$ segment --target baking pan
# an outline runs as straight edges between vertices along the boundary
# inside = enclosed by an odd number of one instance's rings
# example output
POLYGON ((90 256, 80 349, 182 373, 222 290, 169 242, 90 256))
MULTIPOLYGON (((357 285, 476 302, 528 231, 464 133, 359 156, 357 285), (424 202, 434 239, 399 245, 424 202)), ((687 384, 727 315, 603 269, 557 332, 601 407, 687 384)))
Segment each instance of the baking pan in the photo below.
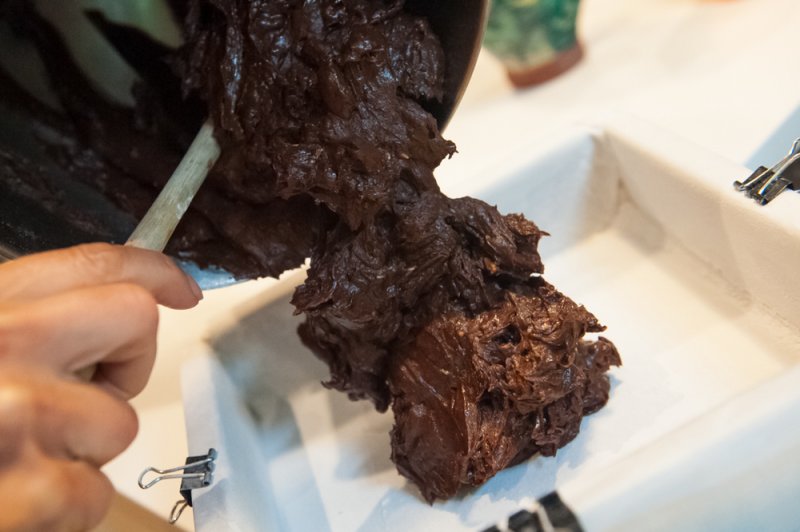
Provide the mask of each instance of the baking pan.
POLYGON ((800 425, 800 412, 786 406, 800 403, 800 285, 790 277, 800 262, 800 196, 786 193, 764 208, 735 191, 730 184, 751 171, 631 117, 614 117, 601 128, 577 128, 554 135, 550 142, 534 149, 523 139, 503 153, 475 165, 474 175, 460 176, 471 194, 497 204, 503 212, 523 212, 552 235, 541 244, 548 280, 599 316, 622 355, 623 366, 611 371, 611 398, 606 408, 584 419, 579 436, 552 458, 536 457, 497 475, 483 486, 451 500, 428 505, 396 471, 388 456, 392 417, 319 386, 327 371, 297 339, 289 297, 304 275, 298 271, 262 292, 183 369, 183 385, 190 454, 219 450, 215 485, 194 494, 196 530, 479 530, 498 522, 550 492, 560 491, 588 530, 642 530, 777 529, 800 521, 800 507, 786 503, 785 493, 799 493, 800 477, 800 456, 800 431, 780 428, 800 425), (753 505, 742 504, 740 482, 760 479, 753 505), (699 460, 713 468, 682 491, 675 488, 676 479, 692 479, 699 460), (780 444, 765 436, 782 433, 780 444), (657 445, 669 441, 670 454, 657 445))

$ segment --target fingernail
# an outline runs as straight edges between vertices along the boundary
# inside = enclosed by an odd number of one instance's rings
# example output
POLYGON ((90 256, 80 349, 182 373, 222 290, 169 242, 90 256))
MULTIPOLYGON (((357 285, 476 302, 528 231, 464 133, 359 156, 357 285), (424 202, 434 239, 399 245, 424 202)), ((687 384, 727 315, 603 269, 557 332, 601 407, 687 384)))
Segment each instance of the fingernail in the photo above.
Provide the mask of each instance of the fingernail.
POLYGON ((204 297, 203 293, 201 289, 195 279, 189 274, 185 274, 187 281, 192 292, 194 294, 198 301, 203 299, 204 297))

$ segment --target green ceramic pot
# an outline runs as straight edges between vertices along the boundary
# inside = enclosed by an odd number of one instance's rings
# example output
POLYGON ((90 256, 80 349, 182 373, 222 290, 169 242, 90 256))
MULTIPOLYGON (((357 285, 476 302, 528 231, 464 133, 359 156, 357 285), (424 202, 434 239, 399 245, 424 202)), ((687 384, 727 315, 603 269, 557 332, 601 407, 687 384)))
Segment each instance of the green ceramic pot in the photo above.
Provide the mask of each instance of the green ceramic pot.
POLYGON ((493 0, 484 42, 485 46, 505 64, 511 80, 516 86, 530 86, 553 78, 576 64, 582 57, 582 48, 577 36, 576 25, 580 0, 493 0))

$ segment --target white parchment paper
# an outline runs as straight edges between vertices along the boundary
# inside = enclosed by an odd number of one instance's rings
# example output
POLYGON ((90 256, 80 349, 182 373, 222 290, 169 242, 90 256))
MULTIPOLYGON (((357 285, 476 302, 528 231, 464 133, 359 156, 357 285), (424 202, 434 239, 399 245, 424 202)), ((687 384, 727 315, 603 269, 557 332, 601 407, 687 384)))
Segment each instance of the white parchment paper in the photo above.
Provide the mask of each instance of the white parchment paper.
MULTIPOLYGON (((535 458, 502 472, 486 484, 451 501, 427 505, 388 460, 391 418, 319 386, 327 371, 298 341, 289 298, 302 273, 276 284, 269 297, 253 304, 236 324, 221 331, 183 374, 190 450, 201 453, 214 446, 220 451, 217 483, 195 499, 197 530, 473 530, 486 526, 550 491, 608 474, 606 468, 754 388, 792 369, 800 359, 800 287, 788 284, 779 287, 765 277, 773 267, 782 273, 788 264, 800 264, 800 195, 786 195, 764 210, 734 191, 731 183, 750 172, 630 118, 621 117, 603 131, 576 130, 556 137, 553 145, 533 153, 521 146, 496 171, 503 178, 481 181, 473 193, 506 211, 522 211, 554 236, 542 245, 548 280, 595 313, 609 327, 605 334, 617 344, 625 365, 611 372, 612 392, 607 407, 583 421, 580 435, 553 458, 535 458)), ((683 456, 726 434, 724 425, 709 425, 707 438, 681 440, 683 456)), ((619 469, 606 482, 623 482, 637 471, 619 469)))

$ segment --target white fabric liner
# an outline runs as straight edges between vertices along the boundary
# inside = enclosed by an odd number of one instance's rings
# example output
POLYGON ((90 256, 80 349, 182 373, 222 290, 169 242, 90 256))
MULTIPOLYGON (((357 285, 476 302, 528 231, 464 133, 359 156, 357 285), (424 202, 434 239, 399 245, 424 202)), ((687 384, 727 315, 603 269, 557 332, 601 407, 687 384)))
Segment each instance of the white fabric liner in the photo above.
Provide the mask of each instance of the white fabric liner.
MULTIPOLYGON (((194 494, 196 530, 388 530, 473 530, 495 522, 531 500, 561 487, 590 530, 636 529, 646 522, 618 519, 631 486, 660 485, 663 468, 643 473, 642 463, 654 463, 652 444, 677 438, 669 472, 679 475, 699 453, 725 447, 726 438, 757 438, 747 431, 800 396, 800 385, 778 387, 786 393, 758 395, 763 407, 732 428, 724 422, 725 404, 780 375, 800 384, 800 372, 789 372, 800 360, 800 285, 789 273, 800 265, 800 195, 787 192, 764 209, 734 190, 731 183, 750 172, 630 117, 616 117, 602 130, 575 129, 556 136, 550 146, 534 150, 522 143, 493 161, 491 171, 460 181, 476 183, 472 190, 458 190, 497 204, 502 212, 522 212, 553 235, 542 242, 546 279, 597 315, 608 328, 605 335, 617 344, 625 365, 612 371, 612 396, 607 407, 583 421, 580 435, 553 458, 535 458, 503 472, 479 488, 450 501, 427 505, 413 486, 399 476, 389 458, 390 417, 320 386, 327 369, 300 344, 289 298, 302 272, 277 282, 265 302, 262 295, 245 318, 212 339, 207 350, 184 368, 183 383, 190 453, 200 454, 215 446, 220 453, 215 485, 194 494), (675 430, 706 414, 715 418, 713 424, 694 421, 693 438, 677 437, 675 430), (590 497, 597 485, 623 499, 590 497), (629 466, 606 469, 620 460, 629 466)), ((639 511, 675 493, 670 483, 637 501, 639 511)), ((724 508, 728 519, 753 514, 753 508, 743 505, 699 505, 705 509, 724 508)), ((668 513, 680 522, 696 523, 691 504, 680 504, 668 513)), ((781 448, 800 452, 800 431, 786 431, 781 448)), ((784 523, 785 516, 762 509, 759 524, 784 523)), ((768 487, 770 475, 779 473, 766 468, 758 474, 768 487)), ((723 475, 724 464, 708 473, 723 475)), ((770 442, 765 440, 762 452, 769 454, 770 442)))

